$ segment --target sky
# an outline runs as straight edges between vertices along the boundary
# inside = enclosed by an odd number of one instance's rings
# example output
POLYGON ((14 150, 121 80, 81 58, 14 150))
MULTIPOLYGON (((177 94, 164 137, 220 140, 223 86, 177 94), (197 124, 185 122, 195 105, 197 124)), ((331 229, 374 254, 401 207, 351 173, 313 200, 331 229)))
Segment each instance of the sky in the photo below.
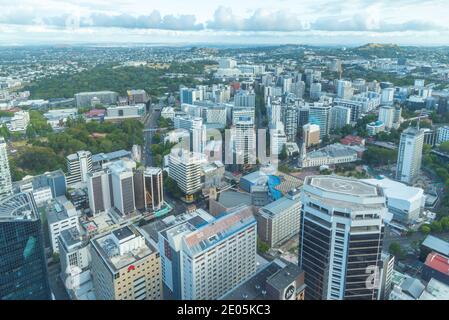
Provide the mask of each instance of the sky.
POLYGON ((370 42, 393 43, 408 45, 449 45, 449 0, 443 0, 263 0, 107 0, 0 0, 0 45, 93 43, 94 44, 116 43, 181 44, 273 44, 358 45, 370 42))

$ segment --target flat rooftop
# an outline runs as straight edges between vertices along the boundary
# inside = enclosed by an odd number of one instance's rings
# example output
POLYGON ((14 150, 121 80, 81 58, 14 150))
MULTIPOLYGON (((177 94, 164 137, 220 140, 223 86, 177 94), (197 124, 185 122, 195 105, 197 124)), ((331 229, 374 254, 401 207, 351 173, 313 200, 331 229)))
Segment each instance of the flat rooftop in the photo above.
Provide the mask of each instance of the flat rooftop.
POLYGON ((34 201, 30 193, 19 193, 11 196, 0 200, 0 222, 3 221, 31 220, 35 220, 40 219, 34 201))
POLYGON ((377 187, 367 183, 358 180, 352 179, 348 179, 340 177, 328 176, 314 176, 306 178, 306 184, 308 184, 324 191, 362 197, 366 196, 371 197, 381 196, 377 187))

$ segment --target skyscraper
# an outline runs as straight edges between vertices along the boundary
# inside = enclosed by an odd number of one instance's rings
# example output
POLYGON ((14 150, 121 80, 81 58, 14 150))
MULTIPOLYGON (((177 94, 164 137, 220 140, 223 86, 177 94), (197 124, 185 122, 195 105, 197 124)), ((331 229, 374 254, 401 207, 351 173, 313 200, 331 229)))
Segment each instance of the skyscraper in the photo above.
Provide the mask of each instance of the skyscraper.
POLYGON ((297 121, 298 112, 297 107, 293 105, 287 105, 282 108, 282 121, 284 124, 284 130, 286 135, 289 142, 294 142, 296 141, 297 131, 297 125, 298 119, 297 121))
POLYGON ((192 195, 201 189, 201 167, 202 159, 201 154, 190 152, 186 150, 180 149, 172 149, 169 158, 169 176, 174 180, 175 180, 179 188, 188 196, 192 195))
POLYGON ((320 103, 316 103, 312 105, 311 105, 309 110, 309 121, 311 124, 315 124, 319 126, 320 128, 320 138, 322 138, 328 135, 329 134, 330 124, 330 116, 331 106, 322 104, 320 103))
POLYGON ((47 264, 44 248, 44 240, 41 220, 35 203, 31 193, 20 193, 3 199, 0 203, 0 300, 51 300, 51 294, 48 281, 47 264))
POLYGON ((232 127, 231 132, 233 143, 232 142, 234 157, 235 155, 235 164, 256 164, 256 135, 254 123, 251 118, 247 117, 248 118, 242 118, 232 127))
POLYGON ((90 173, 88 175, 88 191, 89 203, 92 214, 96 215, 95 214, 107 211, 111 208, 113 199, 110 181, 111 179, 110 172, 107 168, 106 170, 90 173))
POLYGON ((77 153, 73 154, 67 156, 67 167, 68 171, 67 178, 67 185, 70 185, 81 182, 87 182, 88 173, 92 171, 92 156, 91 152, 87 151, 78 151, 77 153))
POLYGON ((147 208, 153 211, 161 209, 164 202, 163 185, 163 176, 162 169, 158 168, 153 168, 147 167, 144 172, 145 194, 145 200, 147 208))
POLYGON ((134 175, 133 171, 136 165, 134 161, 124 161, 122 160, 111 163, 108 167, 111 171, 111 175, 112 199, 113 206, 123 215, 126 215, 136 210, 135 196, 134 179, 134 175))
POLYGON ((184 129, 190 131, 190 151, 201 153, 203 153, 206 142, 206 128, 203 124, 203 119, 199 117, 175 117, 174 121, 174 125, 176 129, 184 129))
POLYGON ((387 211, 386 200, 381 189, 355 179, 332 176, 310 176, 305 179, 301 197, 303 207, 301 213, 301 227, 299 243, 299 267, 305 271, 306 299, 317 300, 378 300, 379 282, 379 271, 382 265, 381 254, 384 228, 383 218, 387 211))
POLYGON ((3 137, 0 137, 0 199, 6 197, 12 193, 12 183, 8 158, 7 151, 7 146, 5 141, 3 137))
POLYGON ((350 124, 351 118, 351 109, 347 107, 336 105, 331 108, 330 123, 330 129, 334 130, 342 128, 347 125, 350 124))
POLYGON ((424 141, 424 131, 413 127, 409 127, 402 133, 399 145, 396 174, 397 181, 398 180, 408 184, 412 184, 414 179, 418 176, 420 171, 422 159, 422 152, 424 141))
POLYGON ((173 299, 202 300, 216 299, 256 272, 257 225, 250 206, 240 206, 227 214, 214 218, 199 208, 203 213, 186 221, 179 223, 159 232, 159 250, 161 254, 162 273, 164 284, 164 294, 173 299))

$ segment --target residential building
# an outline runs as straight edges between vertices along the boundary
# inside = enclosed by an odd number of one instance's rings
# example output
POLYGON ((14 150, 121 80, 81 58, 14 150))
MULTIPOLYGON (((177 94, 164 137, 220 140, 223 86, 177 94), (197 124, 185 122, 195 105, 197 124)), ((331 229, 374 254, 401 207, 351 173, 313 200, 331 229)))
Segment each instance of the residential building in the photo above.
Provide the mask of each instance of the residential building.
POLYGON ((0 137, 0 200, 5 197, 7 197, 12 194, 12 182, 11 177, 8 157, 7 150, 7 145, 3 137, 0 137))
POLYGON ((449 126, 445 126, 437 129, 437 142, 436 142, 438 145, 443 143, 449 141, 449 126))
POLYGON ((282 121, 284 125, 284 129, 287 139, 288 142, 294 142, 296 141, 297 131, 297 121, 298 123, 297 116, 297 107, 294 105, 287 105, 282 107, 282 121))
POLYGON ((336 105, 331 108, 330 115, 330 130, 334 130, 342 128, 351 123, 351 109, 347 107, 343 106, 336 105))
POLYGON ((423 131, 413 127, 410 127, 402 132, 399 146, 397 163, 396 176, 397 180, 408 184, 412 184, 415 179, 419 176, 421 166, 422 158, 422 152, 424 140, 424 135, 423 131))
POLYGON ((374 136, 381 132, 385 131, 385 124, 381 121, 376 121, 374 122, 369 123, 366 125, 366 129, 367 131, 369 136, 374 136))
POLYGON ((378 120, 384 123, 387 130, 389 130, 394 127, 393 126, 395 118, 395 108, 392 106, 381 106, 379 109, 379 113, 378 120))
POLYGON ((92 155, 90 151, 79 151, 74 154, 68 155, 66 159, 67 167, 67 185, 71 185, 82 182, 83 183, 87 183, 88 173, 92 171, 92 155))
POLYGON ((304 142, 306 148, 320 144, 320 129, 319 125, 313 124, 307 124, 303 126, 303 144, 304 142))
POLYGON ((309 106, 309 123, 317 125, 320 127, 320 137, 321 139, 326 136, 328 136, 330 128, 330 122, 331 106, 322 104, 320 103, 315 103, 315 104, 309 106))
POLYGON ((172 149, 172 150, 169 156, 169 176, 174 180, 175 180, 179 188, 187 195, 192 195, 201 189, 201 164, 204 160, 203 156, 197 153, 191 152, 181 149, 172 149))

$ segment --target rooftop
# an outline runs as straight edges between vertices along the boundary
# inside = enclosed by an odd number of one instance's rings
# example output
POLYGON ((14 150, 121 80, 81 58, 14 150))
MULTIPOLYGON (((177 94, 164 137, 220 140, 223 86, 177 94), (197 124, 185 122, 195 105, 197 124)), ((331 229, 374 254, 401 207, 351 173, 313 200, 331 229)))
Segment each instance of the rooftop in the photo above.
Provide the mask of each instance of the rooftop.
POLYGON ((251 205, 252 201, 251 199, 251 195, 247 193, 240 192, 228 190, 224 191, 219 194, 218 202, 222 205, 227 208, 232 208, 240 204, 242 204, 251 205))
POLYGON ((446 275, 449 275, 449 261, 448 257, 446 257, 434 252, 433 252, 428 255, 426 259, 425 264, 429 267, 446 275))
POLYGON ((0 221, 35 220, 39 219, 39 217, 35 203, 31 193, 19 193, 5 198, 0 201, 0 221))
POLYGON ((116 159, 125 158, 131 158, 131 152, 124 150, 119 150, 109 153, 102 153, 96 154, 92 156, 92 162, 111 161, 116 159))
POLYGON ((412 200, 415 198, 421 198, 425 195, 423 189, 415 187, 411 187, 404 184, 387 178, 381 179, 363 179, 362 181, 372 185, 381 187, 384 191, 386 196, 392 198, 397 198, 401 199, 412 200))
POLYGON ((449 242, 443 240, 434 236, 430 235, 429 234, 423 242, 422 245, 427 247, 434 251, 442 254, 446 256, 449 256, 449 242))
POLYGON ((367 183, 354 179, 350 179, 341 177, 329 176, 314 176, 306 178, 305 183, 328 192, 338 193, 357 196, 362 196, 375 197, 380 195, 378 188, 367 183))

